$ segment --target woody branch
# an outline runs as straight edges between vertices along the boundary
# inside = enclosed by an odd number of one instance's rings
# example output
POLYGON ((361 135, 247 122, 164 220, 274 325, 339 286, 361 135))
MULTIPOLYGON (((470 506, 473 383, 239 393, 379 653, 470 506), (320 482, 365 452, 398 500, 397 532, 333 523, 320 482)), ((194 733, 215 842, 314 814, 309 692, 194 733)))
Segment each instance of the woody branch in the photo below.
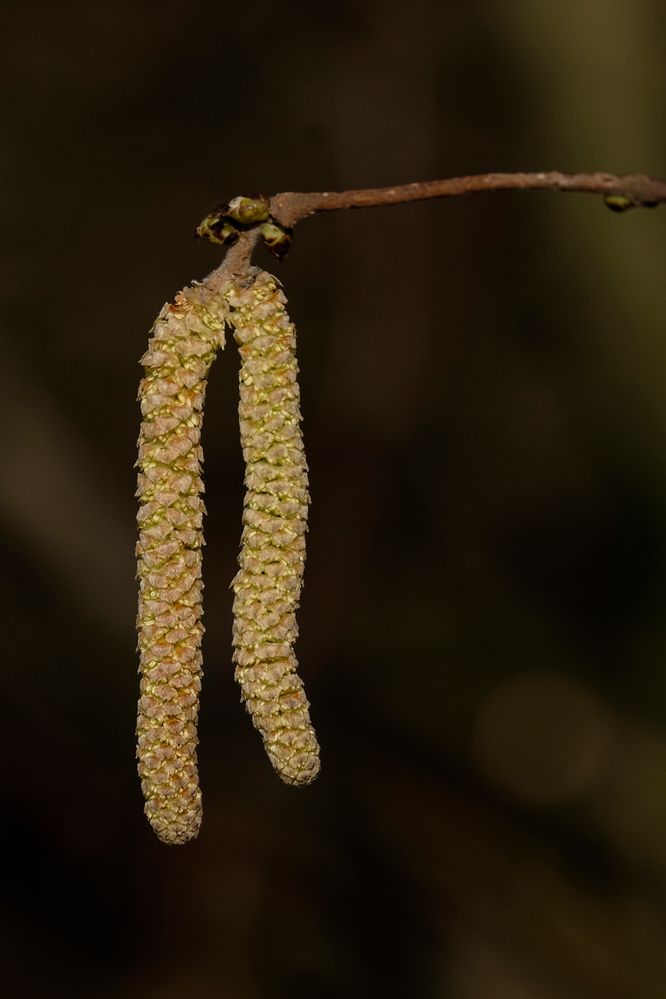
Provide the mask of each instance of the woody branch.
POLYGON ((643 174, 614 175, 606 173, 575 174, 551 171, 531 173, 491 173, 415 183, 400 186, 332 192, 307 193, 287 192, 276 194, 269 200, 271 214, 283 226, 290 228, 309 215, 323 211, 389 205, 441 197, 452 197, 481 192, 493 192, 507 190, 544 190, 566 192, 592 193, 604 196, 612 209, 621 210, 633 207, 653 207, 666 201, 666 182, 643 174))

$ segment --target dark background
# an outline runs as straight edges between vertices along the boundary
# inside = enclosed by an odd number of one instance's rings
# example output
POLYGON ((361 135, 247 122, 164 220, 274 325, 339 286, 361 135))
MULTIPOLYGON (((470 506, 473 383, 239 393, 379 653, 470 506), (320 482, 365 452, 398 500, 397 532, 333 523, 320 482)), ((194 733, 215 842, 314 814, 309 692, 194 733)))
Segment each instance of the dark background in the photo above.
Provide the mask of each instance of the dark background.
POLYGON ((373 186, 500 169, 642 171, 666 177, 666 8, 660 0, 458 2, 217 2, 5 3, 2 14, 1 279, 0 519, 2 628, 2 982, 7 995, 169 999, 405 996, 492 999, 663 999, 666 957, 666 209, 614 215, 592 196, 511 193, 319 217, 302 223, 285 264, 257 257, 283 280, 297 328, 313 500, 298 652, 323 752, 323 772, 313 788, 294 791, 275 778, 239 701, 230 662, 231 594, 242 508, 242 467, 236 423, 237 357, 231 344, 212 372, 205 431, 207 503, 205 682, 200 729, 205 818, 199 840, 179 849, 160 844, 143 818, 133 748, 136 691, 134 541, 138 361, 161 303, 217 265, 219 252, 192 239, 193 227, 216 201, 243 193, 373 186))

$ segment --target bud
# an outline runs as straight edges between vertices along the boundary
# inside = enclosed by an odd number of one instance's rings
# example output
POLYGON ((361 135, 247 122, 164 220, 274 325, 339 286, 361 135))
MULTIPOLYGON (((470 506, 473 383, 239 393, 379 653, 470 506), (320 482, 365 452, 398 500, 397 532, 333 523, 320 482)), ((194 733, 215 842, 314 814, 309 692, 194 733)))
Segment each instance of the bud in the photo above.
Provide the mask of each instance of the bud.
POLYGON ((141 360, 146 372, 138 390, 142 414, 138 460, 139 538, 137 546, 139 587, 138 638, 141 677, 137 727, 137 758, 147 816, 157 835, 166 843, 180 844, 197 835, 201 820, 201 798, 197 769, 197 721, 201 680, 202 595, 201 560, 203 515, 200 438, 207 373, 217 350, 223 346, 224 324, 229 310, 222 295, 206 282, 189 287, 178 294, 174 303, 163 308, 155 324, 147 352, 141 360))
POLYGON ((286 313, 285 298, 275 277, 254 269, 250 283, 238 282, 226 293, 241 359, 239 416, 246 485, 239 570, 232 584, 235 593, 233 635, 235 674, 246 707, 262 737, 270 761, 284 782, 297 785, 310 783, 319 772, 319 747, 309 717, 309 705, 299 676, 293 646, 298 634, 296 615, 302 584, 305 556, 305 538, 309 500, 307 470, 301 428, 300 400, 295 349, 295 330, 286 313))
POLYGON ((274 221, 270 221, 263 224, 260 231, 264 242, 266 246, 277 259, 282 260, 286 255, 291 247, 292 241, 292 236, 291 231, 283 228, 274 221))
POLYGON ((227 219, 225 214, 228 206, 223 205, 215 212, 210 214, 204 218, 197 228, 195 233, 198 238, 202 238, 219 245, 230 245, 235 242, 239 236, 239 232, 231 222, 227 219))
POLYGON ((624 195, 606 195, 604 198, 605 205, 612 211, 620 213, 624 212, 636 206, 636 202, 624 195))
POLYGON ((228 218, 244 226, 248 226, 256 223, 265 221, 269 216, 269 208, 268 201, 264 198, 260 196, 247 197, 243 196, 238 196, 230 201, 226 213, 228 218))

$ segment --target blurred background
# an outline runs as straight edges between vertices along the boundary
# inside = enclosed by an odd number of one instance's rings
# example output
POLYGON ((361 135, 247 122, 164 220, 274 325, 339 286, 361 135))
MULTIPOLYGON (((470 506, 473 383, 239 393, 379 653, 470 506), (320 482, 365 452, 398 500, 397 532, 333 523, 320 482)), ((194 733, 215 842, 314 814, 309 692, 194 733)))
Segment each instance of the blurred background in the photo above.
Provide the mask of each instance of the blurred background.
POLYGON ((302 392, 313 501, 298 653, 323 753, 323 774, 309 790, 282 786, 267 763, 231 676, 231 591, 240 531, 243 473, 236 422, 237 356, 232 343, 212 371, 205 430, 207 504, 205 682, 199 735, 205 818, 199 839, 184 848, 162 846, 144 820, 134 760, 136 679, 134 563, 138 361, 162 302, 218 264, 219 252, 191 236, 210 206, 237 194, 384 185, 492 170, 640 171, 666 177, 666 7, 657 0, 310 2, 21 2, 2 7, 2 216, 0 541, 3 643, 1 971, 8 996, 168 998, 407 997, 474 999, 663 999, 666 966, 666 208, 614 216, 593 196, 509 193, 319 217, 302 223, 286 263, 256 258, 282 279, 299 333, 302 392))

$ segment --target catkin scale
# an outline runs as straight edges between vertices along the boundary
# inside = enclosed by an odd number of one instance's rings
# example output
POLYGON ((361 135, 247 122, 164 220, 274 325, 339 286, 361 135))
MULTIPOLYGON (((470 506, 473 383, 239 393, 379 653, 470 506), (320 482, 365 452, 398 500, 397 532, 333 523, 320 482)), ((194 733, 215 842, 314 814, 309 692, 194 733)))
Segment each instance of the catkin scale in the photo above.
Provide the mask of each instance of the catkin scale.
POLYGON ((235 673, 246 708, 262 738, 272 766, 286 783, 297 785, 310 783, 319 773, 319 748, 309 715, 309 705, 300 679, 293 647, 298 634, 296 615, 302 585, 309 498, 307 468, 301 430, 300 398, 295 350, 295 330, 287 315, 284 296, 275 277, 254 268, 249 279, 234 282, 226 294, 231 308, 230 319, 241 358, 239 420, 245 468, 245 496, 239 570, 234 579, 233 638, 235 673))
POLYGON ((202 525, 204 513, 200 439, 207 373, 217 350, 223 346, 228 306, 216 286, 203 281, 180 292, 173 305, 165 305, 155 323, 148 349, 141 362, 146 370, 138 392, 142 414, 138 461, 139 537, 137 546, 139 590, 137 626, 141 676, 137 726, 137 758, 147 816, 157 835, 166 843, 180 844, 197 835, 201 820, 201 797, 197 768, 197 721, 202 668, 200 645, 203 632, 201 563, 202 525))

